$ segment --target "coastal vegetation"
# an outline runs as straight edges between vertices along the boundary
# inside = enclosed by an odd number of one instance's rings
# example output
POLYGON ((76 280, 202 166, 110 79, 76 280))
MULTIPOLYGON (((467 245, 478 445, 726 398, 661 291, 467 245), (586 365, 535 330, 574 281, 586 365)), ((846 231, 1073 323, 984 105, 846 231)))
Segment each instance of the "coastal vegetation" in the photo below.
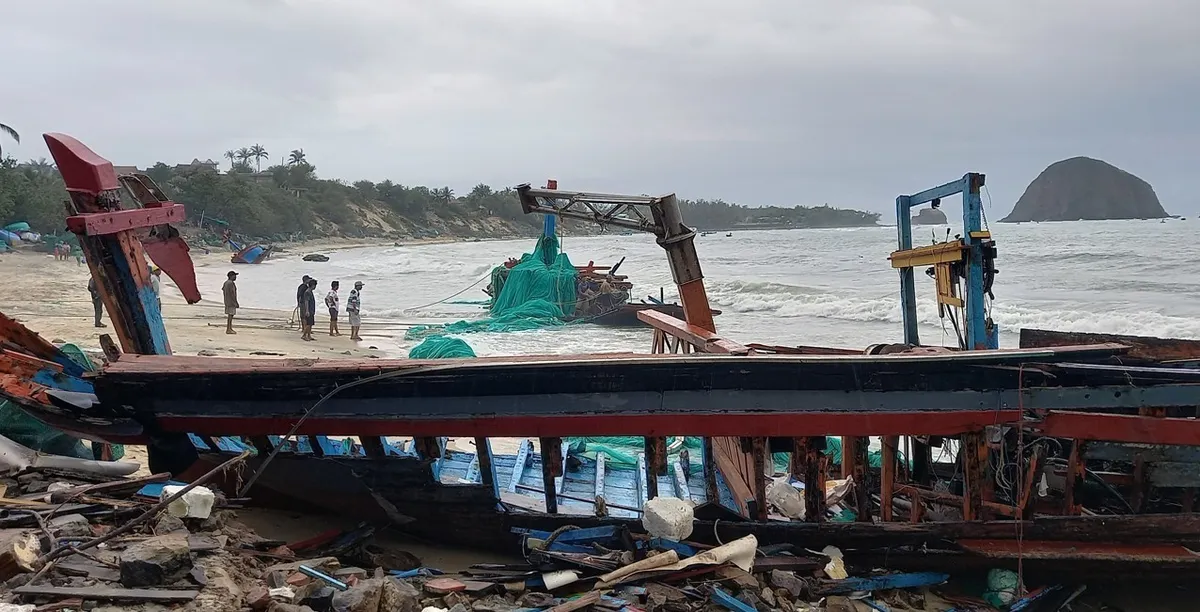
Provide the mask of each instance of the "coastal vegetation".
MULTIPOLYGON (((142 171, 156 181, 171 198, 187 206, 189 223, 218 235, 227 230, 240 237, 273 240, 328 236, 409 238, 438 236, 485 237, 532 235, 541 229, 541 217, 523 214, 514 190, 479 184, 463 195, 448 187, 408 186, 388 180, 377 182, 320 178, 302 149, 291 150, 278 165, 262 165, 270 160, 268 151, 260 143, 224 152, 225 165, 210 161, 173 165, 159 163, 142 171)), ((699 229, 822 227, 875 225, 879 214, 829 207, 753 207, 716 200, 683 200, 684 220, 699 229)), ((21 162, 9 157, 0 160, 0 225, 22 220, 47 233, 63 228, 65 190, 56 168, 44 159, 21 162)), ((568 232, 593 234, 597 228, 574 222, 565 224, 568 232)))

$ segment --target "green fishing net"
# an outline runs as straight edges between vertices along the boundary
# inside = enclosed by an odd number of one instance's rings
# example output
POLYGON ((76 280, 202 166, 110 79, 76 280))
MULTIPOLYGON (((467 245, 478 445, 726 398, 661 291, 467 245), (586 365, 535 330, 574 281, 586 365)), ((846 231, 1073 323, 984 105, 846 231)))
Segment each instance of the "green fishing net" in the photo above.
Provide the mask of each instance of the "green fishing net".
POLYGON ((577 273, 568 256, 560 252, 558 238, 542 236, 538 241, 533 251, 523 255, 517 264, 510 269, 502 265, 492 270, 492 298, 489 317, 477 320, 465 320, 442 325, 421 325, 410 328, 406 333, 406 339, 417 339, 435 335, 460 334, 479 332, 506 332, 521 331, 565 324, 565 319, 575 313, 577 273))
MULTIPOLYGON (((626 436, 610 436, 606 437, 578 437, 568 438, 572 454, 595 459, 597 454, 603 452, 606 456, 606 464, 624 466, 636 466, 638 454, 644 452, 644 439, 640 437, 626 436)), ((698 437, 689 437, 679 438, 667 437, 668 456, 674 460, 682 450, 688 449, 690 459, 694 457, 694 463, 700 463, 702 440, 698 437)), ((835 464, 840 464, 842 452, 840 437, 827 437, 824 454, 835 464)), ((789 468, 790 453, 774 453, 772 458, 776 472, 783 472, 789 468)), ((877 468, 882 465, 881 451, 869 451, 868 462, 871 467, 877 468)))
POLYGON ((464 341, 457 338, 442 336, 429 336, 418 345, 412 348, 407 356, 412 359, 474 358, 476 355, 472 348, 464 341))

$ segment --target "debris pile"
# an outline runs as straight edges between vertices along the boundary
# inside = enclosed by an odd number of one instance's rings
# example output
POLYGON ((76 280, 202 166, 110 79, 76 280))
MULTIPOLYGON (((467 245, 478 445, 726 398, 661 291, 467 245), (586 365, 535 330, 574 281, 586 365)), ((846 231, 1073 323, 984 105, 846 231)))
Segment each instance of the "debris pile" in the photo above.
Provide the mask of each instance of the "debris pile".
POLYGON ((691 508, 676 498, 656 498, 645 504, 644 534, 627 526, 565 527, 553 532, 513 528, 526 562, 513 564, 478 564, 453 575, 427 566, 411 555, 388 551, 373 545, 376 528, 365 524, 349 531, 330 530, 300 542, 267 541, 238 522, 233 511, 241 503, 203 485, 246 459, 244 453, 185 486, 171 481, 166 473, 142 477, 113 477, 113 465, 77 464, 75 469, 21 462, 0 479, 0 610, 89 610, 102 605, 176 605, 188 610, 251 610, 277 612, 508 612, 540 610, 551 612, 692 612, 725 610, 743 612, 994 609, 989 601, 1017 610, 1023 601, 1055 592, 1052 588, 1026 596, 1014 576, 998 576, 987 599, 954 597, 932 590, 948 580, 945 573, 870 573, 853 578, 836 546, 813 552, 788 545, 760 546, 754 534, 715 546, 689 541, 693 523, 691 508))

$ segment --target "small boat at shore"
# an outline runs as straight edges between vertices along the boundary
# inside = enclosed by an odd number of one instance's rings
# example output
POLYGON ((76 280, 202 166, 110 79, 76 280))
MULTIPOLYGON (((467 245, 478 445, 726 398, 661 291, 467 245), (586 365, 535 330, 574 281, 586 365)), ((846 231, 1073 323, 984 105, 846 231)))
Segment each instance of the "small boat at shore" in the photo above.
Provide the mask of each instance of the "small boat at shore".
POLYGON ((227 241, 234 253, 231 258, 231 263, 240 264, 257 264, 267 260, 270 256, 274 248, 274 245, 263 245, 256 243, 244 246, 228 238, 227 241))

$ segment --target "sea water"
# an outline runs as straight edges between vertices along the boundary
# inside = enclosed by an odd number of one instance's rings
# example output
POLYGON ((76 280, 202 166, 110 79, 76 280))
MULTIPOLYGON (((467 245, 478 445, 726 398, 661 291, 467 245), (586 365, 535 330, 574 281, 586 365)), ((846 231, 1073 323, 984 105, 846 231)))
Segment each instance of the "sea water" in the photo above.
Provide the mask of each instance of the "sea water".
MULTIPOLYGON (((1020 328, 1200 338, 1200 248, 1195 244, 1200 221, 1154 220, 990 225, 999 251, 991 317, 999 325, 1001 346, 1016 346, 1020 328)), ((886 258, 898 243, 894 226, 861 228, 720 232, 695 238, 711 304, 723 312, 715 319, 720 334, 737 341, 789 345, 817 345, 861 349, 871 344, 902 341, 898 275, 886 258)), ((319 280, 319 303, 331 280, 341 280, 342 304, 355 281, 364 281, 363 312, 370 343, 399 356, 416 342, 403 339, 404 328, 413 323, 440 323, 487 316, 480 306, 454 302, 483 300, 491 268, 507 259, 532 250, 534 239, 359 248, 328 252, 329 263, 302 262, 301 256, 321 249, 301 248, 259 265, 239 265, 239 298, 243 306, 292 310, 301 275, 308 274, 319 280)), ((568 325, 526 332, 469 334, 462 336, 480 355, 628 351, 649 352, 650 329, 617 329, 588 325, 568 325)), ((612 265, 624 258, 620 271, 634 283, 633 300, 664 293, 669 302, 677 299, 664 253, 650 234, 563 238, 563 248, 576 264, 612 265)), ((920 270, 916 272, 921 340, 926 344, 954 346, 957 340, 949 321, 938 318, 933 281, 920 270)), ((945 239, 945 226, 914 227, 914 245, 945 239)), ((202 291, 217 295, 225 268, 201 270, 202 291)))

